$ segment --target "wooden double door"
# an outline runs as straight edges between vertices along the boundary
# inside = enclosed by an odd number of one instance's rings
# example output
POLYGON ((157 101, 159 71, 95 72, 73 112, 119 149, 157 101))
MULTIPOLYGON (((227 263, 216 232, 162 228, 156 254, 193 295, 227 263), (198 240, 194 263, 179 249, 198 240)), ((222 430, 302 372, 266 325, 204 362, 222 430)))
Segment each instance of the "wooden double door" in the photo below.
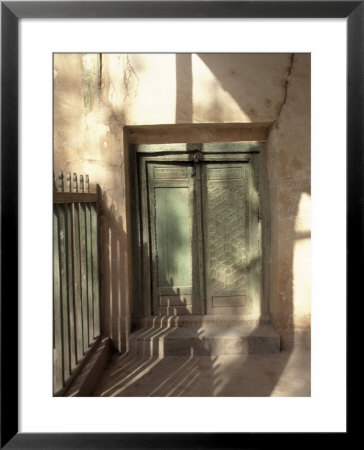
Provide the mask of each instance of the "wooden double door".
POLYGON ((259 313, 260 303, 260 253, 259 155, 252 153, 204 153, 197 150, 183 153, 140 155, 138 185, 140 206, 141 244, 141 296, 147 304, 147 314, 168 316, 189 314, 240 315, 259 313))

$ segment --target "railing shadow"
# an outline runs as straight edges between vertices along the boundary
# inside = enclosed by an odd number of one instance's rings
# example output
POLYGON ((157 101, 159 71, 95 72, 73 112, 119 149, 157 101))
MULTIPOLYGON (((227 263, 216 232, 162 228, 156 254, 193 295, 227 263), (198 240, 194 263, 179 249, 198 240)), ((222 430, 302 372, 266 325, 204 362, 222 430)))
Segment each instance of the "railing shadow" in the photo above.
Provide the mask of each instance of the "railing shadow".
POLYGON ((126 236, 122 216, 116 217, 116 207, 112 204, 108 206, 109 202, 106 192, 103 191, 100 212, 101 271, 101 293, 102 297, 101 308, 101 319, 102 333, 112 339, 112 343, 115 349, 122 354, 126 352, 128 347, 128 338, 130 327, 129 323, 130 319, 128 300, 123 281, 127 278, 126 273, 126 236))

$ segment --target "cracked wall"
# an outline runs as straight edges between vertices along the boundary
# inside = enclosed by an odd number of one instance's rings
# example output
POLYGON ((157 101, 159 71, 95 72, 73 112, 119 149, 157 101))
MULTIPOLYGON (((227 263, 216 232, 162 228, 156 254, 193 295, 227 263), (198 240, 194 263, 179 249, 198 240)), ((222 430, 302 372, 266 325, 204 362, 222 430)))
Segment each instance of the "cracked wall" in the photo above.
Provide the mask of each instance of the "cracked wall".
POLYGON ((268 142, 268 170, 272 211, 272 272, 270 294, 271 310, 276 326, 285 330, 293 327, 310 328, 310 264, 309 260, 310 200, 310 55, 270 54, 86 54, 54 54, 54 171, 89 173, 92 188, 99 183, 103 193, 101 216, 103 323, 105 332, 111 335, 115 346, 121 351, 125 350, 132 306, 129 300, 127 210, 127 190, 124 169, 126 155, 124 148, 129 137, 125 132, 125 126, 164 125, 144 132, 152 142, 181 142, 242 140, 245 136, 239 123, 273 123, 268 142), (217 131, 216 124, 225 124, 224 131, 217 131))
POLYGON ((271 310, 274 323, 284 337, 286 343, 299 341, 306 336, 310 327, 311 313, 311 182, 310 125, 310 55, 294 54, 291 58, 287 71, 285 96, 280 113, 271 131, 268 141, 268 159, 270 191, 272 210, 271 216, 272 232, 272 280, 271 310))

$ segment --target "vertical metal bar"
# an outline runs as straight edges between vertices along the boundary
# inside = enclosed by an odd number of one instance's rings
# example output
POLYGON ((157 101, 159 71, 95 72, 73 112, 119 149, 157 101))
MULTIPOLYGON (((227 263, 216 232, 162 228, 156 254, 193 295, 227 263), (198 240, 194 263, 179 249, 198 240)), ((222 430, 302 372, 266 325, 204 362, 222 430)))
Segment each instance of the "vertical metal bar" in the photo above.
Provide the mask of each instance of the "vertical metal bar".
POLYGON ((69 343, 68 310, 68 300, 67 277, 66 240, 65 210, 64 205, 59 205, 58 209, 59 217, 59 237, 60 259, 61 292, 62 306, 61 310, 62 312, 62 325, 63 347, 63 376, 64 382, 69 377, 70 373, 69 343))
POLYGON ((88 308, 87 285, 87 262, 86 239, 86 221, 85 204, 81 203, 80 202, 79 206, 80 243, 81 280, 82 312, 83 334, 83 350, 85 353, 88 348, 89 339, 88 330, 88 308))
POLYGON ((99 281, 99 271, 98 256, 99 258, 98 249, 98 227, 97 206, 94 202, 91 205, 91 227, 92 249, 92 270, 93 274, 92 279, 93 283, 92 286, 93 290, 94 312, 94 337, 100 336, 100 304, 99 281))
POLYGON ((77 355, 77 363, 81 360, 83 356, 83 330, 82 307, 81 275, 81 267, 80 244, 80 236, 79 213, 79 204, 73 204, 73 247, 74 269, 74 286, 75 302, 76 324, 77 355))
POLYGON ((89 337, 89 345, 91 345, 94 339, 94 329, 93 324, 94 320, 93 313, 93 309, 92 275, 92 247, 91 224, 91 214, 90 203, 85 203, 86 219, 86 242, 87 264, 87 282, 88 304, 88 315, 89 337))
POLYGON ((62 388, 63 380, 63 366, 62 347, 61 300, 60 266, 59 242, 58 241, 59 233, 58 210, 58 206, 55 205, 53 211, 53 269, 54 273, 53 280, 53 328, 54 332, 53 355, 54 366, 53 367, 53 392, 55 392, 62 388))
MULTIPOLYGON (((70 358, 70 367, 71 371, 75 367, 76 363, 76 347, 75 324, 75 307, 73 275, 73 237, 72 214, 73 204, 65 204, 66 214, 66 245, 67 265, 68 287, 68 299, 69 321, 69 336, 70 358)), ((69 177, 69 189, 70 187, 70 174, 67 174, 67 180, 69 177)))

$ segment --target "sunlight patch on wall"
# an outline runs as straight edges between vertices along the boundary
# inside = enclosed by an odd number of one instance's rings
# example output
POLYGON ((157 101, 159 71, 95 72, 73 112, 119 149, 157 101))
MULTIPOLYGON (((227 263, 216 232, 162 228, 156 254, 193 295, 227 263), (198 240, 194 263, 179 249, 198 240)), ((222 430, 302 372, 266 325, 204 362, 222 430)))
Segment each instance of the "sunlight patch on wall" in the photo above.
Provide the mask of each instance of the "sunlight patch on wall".
MULTIPOLYGON (((128 115, 127 119, 129 124, 166 124, 175 122, 176 95, 176 67, 174 54, 139 54, 135 55, 129 55, 129 60, 133 73, 131 77, 137 85, 135 90, 130 91, 125 101, 127 107, 128 115)), ((125 94, 127 93, 124 86, 123 90, 125 94)))
POLYGON ((310 232, 311 228, 311 196, 303 191, 300 197, 298 208, 298 212, 295 223, 295 232, 310 232))
POLYGON ((297 216, 295 226, 296 236, 294 244, 293 255, 293 318, 295 326, 305 325, 305 317, 309 320, 311 309, 311 239, 310 235, 311 225, 311 197, 306 193, 302 193, 300 199, 298 211, 299 215, 297 216))
POLYGON ((310 314, 311 283, 311 242, 309 238, 297 239, 294 245, 294 254, 293 263, 294 267, 293 276, 293 294, 294 300, 293 304, 294 308, 294 315, 305 315, 310 314))

